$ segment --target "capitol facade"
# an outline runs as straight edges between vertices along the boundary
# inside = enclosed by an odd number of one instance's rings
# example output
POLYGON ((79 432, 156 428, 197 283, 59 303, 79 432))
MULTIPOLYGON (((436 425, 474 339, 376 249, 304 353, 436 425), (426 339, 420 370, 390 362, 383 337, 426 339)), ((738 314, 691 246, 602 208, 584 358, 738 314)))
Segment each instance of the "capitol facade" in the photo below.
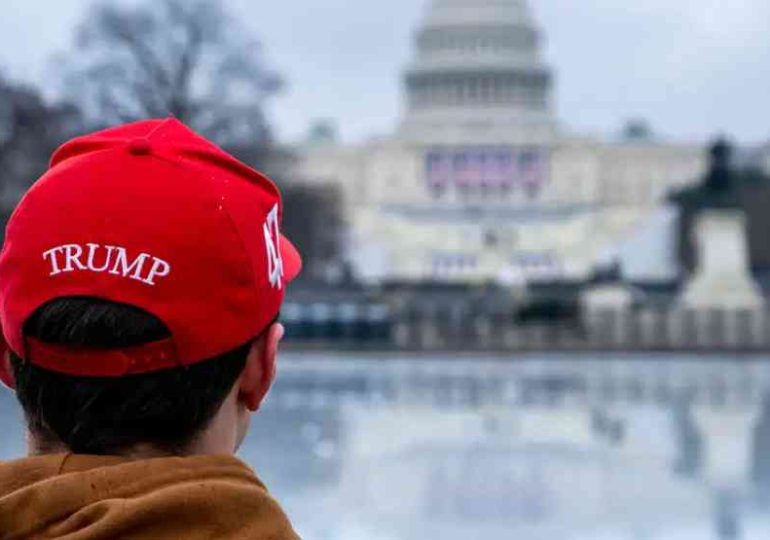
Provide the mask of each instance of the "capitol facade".
POLYGON ((319 141, 301 146, 295 176, 305 182, 338 185, 343 196, 349 235, 347 258, 356 277, 366 283, 400 282, 499 283, 504 285, 587 280, 599 266, 617 262, 632 279, 651 281, 673 279, 676 270, 667 233, 675 216, 664 205, 669 192, 700 180, 707 165, 703 146, 663 143, 647 137, 608 141, 568 133, 557 121, 553 106, 555 77, 542 58, 542 35, 526 0, 432 0, 415 38, 414 57, 404 76, 404 115, 392 136, 353 145, 319 141))

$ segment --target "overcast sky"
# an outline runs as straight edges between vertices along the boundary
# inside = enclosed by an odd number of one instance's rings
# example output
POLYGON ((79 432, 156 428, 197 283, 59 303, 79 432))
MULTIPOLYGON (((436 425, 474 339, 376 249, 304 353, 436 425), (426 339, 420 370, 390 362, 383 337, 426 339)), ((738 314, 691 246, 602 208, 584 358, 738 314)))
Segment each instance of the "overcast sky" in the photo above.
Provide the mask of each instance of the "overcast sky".
MULTIPOLYGON (((556 71, 555 97, 558 114, 564 126, 573 132, 609 135, 615 134, 626 118, 646 117, 657 132, 673 140, 701 141, 717 133, 727 133, 746 143, 770 140, 770 0, 532 0, 534 11, 547 36, 546 60, 556 71)), ((270 105, 270 116, 281 138, 288 141, 302 136, 313 118, 335 119, 347 141, 390 132, 399 119, 401 102, 400 74, 410 58, 412 32, 424 8, 424 0, 223 0, 263 41, 268 61, 288 79, 288 89, 270 105)), ((84 16, 92 0, 0 0, 0 69, 13 76, 45 84, 52 77, 51 56, 69 49, 75 24, 84 16)))

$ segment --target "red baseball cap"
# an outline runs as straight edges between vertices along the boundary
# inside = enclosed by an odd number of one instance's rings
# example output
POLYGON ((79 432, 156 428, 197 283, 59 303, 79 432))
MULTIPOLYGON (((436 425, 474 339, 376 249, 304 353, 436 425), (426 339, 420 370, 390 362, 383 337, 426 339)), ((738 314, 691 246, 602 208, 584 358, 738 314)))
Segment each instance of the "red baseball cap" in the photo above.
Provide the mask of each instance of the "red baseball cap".
POLYGON ((247 166, 174 119, 137 122, 72 140, 56 150, 49 170, 25 195, 8 223, 4 247, 0 256, 0 321, 7 346, 24 360, 49 370, 74 376, 113 377, 154 372, 176 366, 188 366, 236 348, 259 335, 277 315, 284 297, 285 285, 299 274, 302 263, 298 252, 278 230, 283 210, 279 191, 267 177, 247 166), (49 345, 23 336, 24 323, 42 305, 61 297, 91 297, 134 306, 156 316, 170 329, 171 338, 131 349, 103 350, 49 345))

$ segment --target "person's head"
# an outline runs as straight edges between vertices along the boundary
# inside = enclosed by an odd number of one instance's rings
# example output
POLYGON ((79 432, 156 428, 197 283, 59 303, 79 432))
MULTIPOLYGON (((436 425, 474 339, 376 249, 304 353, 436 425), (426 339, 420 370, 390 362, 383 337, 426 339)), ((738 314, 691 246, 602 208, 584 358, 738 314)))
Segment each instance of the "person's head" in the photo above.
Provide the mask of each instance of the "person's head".
POLYGON ((62 452, 127 455, 234 453, 245 435, 251 414, 259 408, 275 378, 277 349, 284 330, 277 321, 285 284, 298 274, 302 264, 296 251, 279 233, 280 195, 269 179, 243 165, 174 120, 137 123, 73 141, 56 152, 51 169, 23 199, 9 223, 0 263, 0 317, 10 352, 0 361, 0 379, 15 389, 26 416, 33 453, 62 452))
MULTIPOLYGON (((282 332, 281 325, 271 323, 259 336, 220 355, 188 367, 178 367, 147 374, 123 377, 75 377, 40 368, 9 352, 11 380, 26 416, 33 453, 51 453, 63 450, 90 455, 149 454, 231 453, 236 450, 246 434, 251 413, 257 410, 273 382, 277 348, 282 332)), ((74 297, 52 301, 35 312, 25 325, 25 335, 46 343, 69 347, 85 347, 122 348, 143 345, 170 337, 168 330, 159 319, 137 308, 96 299, 74 297)))

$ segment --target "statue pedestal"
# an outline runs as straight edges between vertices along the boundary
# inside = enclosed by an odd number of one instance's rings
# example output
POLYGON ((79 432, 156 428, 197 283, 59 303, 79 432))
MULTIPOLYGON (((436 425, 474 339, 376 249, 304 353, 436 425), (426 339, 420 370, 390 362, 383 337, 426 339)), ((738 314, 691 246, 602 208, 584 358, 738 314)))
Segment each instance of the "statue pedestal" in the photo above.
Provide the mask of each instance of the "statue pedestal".
POLYGON ((613 283, 592 287, 582 294, 580 301, 584 312, 611 312, 615 313, 629 311, 632 307, 634 299, 632 292, 627 286, 621 283, 613 283))
POLYGON ((749 310, 763 308, 764 299, 761 291, 751 276, 746 231, 746 220, 743 212, 736 210, 706 210, 698 217, 694 225, 694 243, 698 251, 698 268, 686 287, 681 301, 686 308, 706 309, 749 310))

